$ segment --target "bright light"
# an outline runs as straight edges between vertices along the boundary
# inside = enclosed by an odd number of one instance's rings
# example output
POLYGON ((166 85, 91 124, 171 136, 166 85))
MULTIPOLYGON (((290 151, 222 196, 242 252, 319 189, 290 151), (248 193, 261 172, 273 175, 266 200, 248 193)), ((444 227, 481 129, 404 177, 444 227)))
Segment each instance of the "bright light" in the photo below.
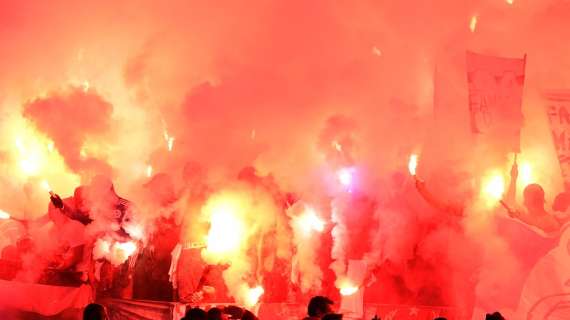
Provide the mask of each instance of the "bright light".
POLYGON ((245 226, 237 214, 236 203, 232 202, 231 199, 219 199, 217 203, 213 204, 210 220, 210 229, 207 238, 207 251, 215 255, 227 255, 239 250, 245 231, 245 226))
POLYGON ((497 201, 502 198, 505 191, 505 183, 503 175, 499 173, 495 173, 487 178, 484 182, 482 191, 485 197, 490 200, 497 201))
POLYGON ((169 152, 172 151, 175 138, 169 135, 168 131, 165 128, 163 131, 163 136, 167 144, 167 147, 169 152))
POLYGON ((506 0, 506 2, 510 5, 512 5, 514 2, 514 0, 506 0))
POLYGON ((144 235, 144 232, 143 227, 137 224, 131 223, 130 224, 126 224, 124 227, 125 231, 134 239, 139 239, 137 240, 143 239, 144 235))
POLYGON ((44 190, 49 192, 52 191, 52 190, 47 180, 42 180, 41 185, 41 186, 44 190))
POLYGON ((416 154, 412 154, 410 157, 409 163, 408 164, 408 168, 411 175, 414 176, 416 175, 416 171, 418 162, 418 157, 416 154))
POLYGON ((262 286, 258 286, 248 290, 247 296, 246 299, 246 306, 250 308, 251 307, 255 306, 259 301, 260 297, 264 294, 264 290, 262 286))
POLYGON ((153 171, 153 167, 151 165, 147 165, 146 170, 146 174, 148 178, 149 176, 149 179, 152 175, 153 171))
POLYGON ((530 164, 530 163, 525 162, 520 165, 519 174, 519 180, 523 188, 530 184, 534 182, 532 172, 532 168, 530 164))
POLYGON ((342 146, 338 141, 334 140, 331 144, 333 148, 339 152, 343 151, 342 150, 342 146))
POLYGON ((305 235, 309 235, 312 231, 321 232, 324 230, 324 226, 325 224, 323 220, 317 215, 314 209, 310 208, 306 208, 303 214, 299 217, 298 222, 305 235))
POLYGON ((11 215, 6 212, 2 210, 0 210, 0 220, 5 220, 10 219, 11 215))
POLYGON ((475 16, 472 16, 470 21, 469 28, 472 31, 470 32, 475 32, 477 25, 478 19, 477 15, 473 15, 475 16))
POLYGON ((346 187, 350 187, 352 185, 353 179, 353 173, 354 169, 352 168, 341 168, 337 173, 337 177, 339 181, 342 185, 346 187))
POLYGON ((115 243, 114 248, 113 246, 114 255, 124 262, 125 261, 133 254, 137 251, 137 247, 136 243, 132 241, 127 241, 129 242, 119 242, 115 243))
POLYGON ((174 142, 174 137, 169 137, 168 141, 167 142, 168 146, 168 150, 169 152, 172 151, 174 142))
POLYGON ((350 296, 358 292, 359 288, 355 286, 349 285, 348 285, 340 288, 340 294, 343 296, 350 296))
POLYGON ((54 143, 55 142, 52 141, 48 142, 47 147, 47 148, 49 152, 53 152, 54 150, 54 143))

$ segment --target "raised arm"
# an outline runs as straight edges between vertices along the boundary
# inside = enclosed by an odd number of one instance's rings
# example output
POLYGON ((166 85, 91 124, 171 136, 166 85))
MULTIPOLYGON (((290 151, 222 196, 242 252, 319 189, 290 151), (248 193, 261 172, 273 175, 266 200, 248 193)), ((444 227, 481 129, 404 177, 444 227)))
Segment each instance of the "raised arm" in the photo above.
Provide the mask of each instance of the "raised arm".
POLYGON ((504 201, 507 203, 512 205, 516 203, 516 189, 518 177, 518 165, 515 157, 515 160, 512 166, 510 174, 511 177, 508 189, 506 195, 505 193, 504 201))
POLYGON ((415 180, 416 189, 417 189, 419 193, 426 202, 433 207, 438 210, 443 211, 449 214, 457 216, 463 216, 463 208, 460 206, 445 202, 434 195, 427 188, 424 181, 414 176, 415 180))

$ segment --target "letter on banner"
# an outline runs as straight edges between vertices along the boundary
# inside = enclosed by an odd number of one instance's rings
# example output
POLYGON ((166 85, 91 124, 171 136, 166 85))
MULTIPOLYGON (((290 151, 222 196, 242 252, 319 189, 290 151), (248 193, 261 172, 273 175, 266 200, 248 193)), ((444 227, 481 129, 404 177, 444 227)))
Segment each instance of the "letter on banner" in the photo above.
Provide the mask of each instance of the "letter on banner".
POLYGON ((522 125, 522 114, 521 110, 526 58, 506 58, 482 55, 477 53, 467 52, 467 72, 469 95, 469 105, 471 129, 473 133, 483 135, 482 140, 500 150, 506 152, 520 152, 520 129, 522 125))

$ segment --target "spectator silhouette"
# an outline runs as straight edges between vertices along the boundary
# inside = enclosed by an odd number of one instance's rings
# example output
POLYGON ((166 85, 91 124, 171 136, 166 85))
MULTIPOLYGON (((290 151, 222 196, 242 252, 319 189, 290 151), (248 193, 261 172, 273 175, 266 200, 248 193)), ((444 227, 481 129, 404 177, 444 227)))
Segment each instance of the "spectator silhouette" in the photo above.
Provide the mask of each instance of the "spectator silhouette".
POLYGON ((221 320, 223 319, 222 314, 222 310, 218 308, 212 308, 208 310, 207 315, 208 316, 207 319, 210 320, 221 320))
POLYGON ((322 320, 341 320, 343 319, 343 315, 342 314, 330 313, 322 317, 322 320))
POLYGON ((485 320, 505 320, 505 318, 498 312, 496 312, 492 314, 487 314, 485 318, 485 320))
POLYGON ((256 320, 258 319, 251 311, 247 310, 246 309, 241 319, 244 320, 256 320))
POLYGON ((83 320, 109 320, 107 313, 105 309, 102 305, 93 303, 86 306, 83 313, 83 320))
POLYGON ((334 302, 328 298, 323 296, 316 296, 312 298, 309 303, 307 311, 308 311, 308 316, 303 320, 318 320, 323 318, 327 314, 332 313, 332 306, 334 302))
POLYGON ((207 320, 208 318, 207 313, 203 310, 199 308, 196 307, 189 310, 188 309, 185 315, 181 320, 207 320))

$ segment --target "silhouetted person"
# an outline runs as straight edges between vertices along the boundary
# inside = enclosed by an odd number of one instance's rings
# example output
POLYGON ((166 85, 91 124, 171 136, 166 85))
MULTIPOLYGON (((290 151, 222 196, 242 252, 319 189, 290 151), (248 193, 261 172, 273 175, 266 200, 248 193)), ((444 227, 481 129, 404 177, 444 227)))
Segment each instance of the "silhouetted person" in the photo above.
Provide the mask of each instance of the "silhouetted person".
POLYGON ((485 320, 505 320, 505 318, 498 312, 496 312, 492 314, 487 314, 485 318, 485 320))
POLYGON ((334 302, 328 298, 323 296, 316 296, 312 298, 309 303, 307 311, 308 315, 304 320, 316 320, 320 319, 327 314, 332 313, 332 306, 334 302))
MULTIPOLYGON (((528 184, 523 191, 523 204, 526 210, 509 209, 509 215, 514 218, 518 219, 527 224, 538 228, 547 233, 556 232, 560 230, 561 224, 554 215, 548 212, 545 208, 545 193, 542 187, 538 184, 528 184)), ((511 172, 511 180, 505 200, 509 203, 516 203, 516 188, 518 176, 518 166, 515 161, 512 167, 511 172)))
POLYGON ((187 310, 185 316, 180 320, 207 320, 208 318, 207 312, 199 308, 196 307, 189 310, 187 310))
POLYGON ((83 320, 107 320, 109 319, 105 309, 102 305, 93 303, 86 306, 83 313, 83 320))
POLYGON ((208 318, 206 319, 211 320, 222 320, 222 310, 218 308, 211 308, 207 313, 208 318))
POLYGON ((246 309, 242 317, 240 318, 243 320, 256 320, 258 319, 251 311, 247 310, 246 309))
POLYGON ((322 320, 341 320, 343 319, 343 315, 342 314, 330 313, 322 317, 322 320))

